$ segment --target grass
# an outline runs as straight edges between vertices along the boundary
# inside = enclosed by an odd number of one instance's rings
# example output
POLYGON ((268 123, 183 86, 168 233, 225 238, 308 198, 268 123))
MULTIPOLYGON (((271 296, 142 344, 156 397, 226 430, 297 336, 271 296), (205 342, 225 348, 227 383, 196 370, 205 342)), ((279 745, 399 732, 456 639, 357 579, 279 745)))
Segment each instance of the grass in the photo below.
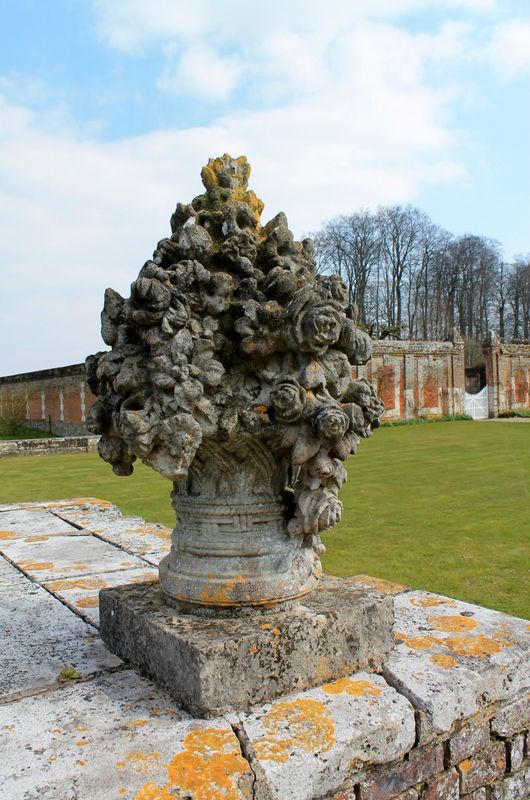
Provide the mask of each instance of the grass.
MULTIPOLYGON (((498 425, 487 422, 462 422, 457 425, 448 422, 434 425, 400 426, 378 430, 370 440, 361 442, 358 454, 348 460, 349 479, 341 493, 345 508, 342 522, 323 537, 328 550, 322 561, 327 572, 343 576, 363 573, 453 596, 520 616, 530 618, 530 594, 528 587, 530 528, 530 425, 498 425)), ((174 525, 174 518, 169 502, 170 482, 140 464, 131 478, 117 478, 95 454, 7 457, 0 461, 0 500, 5 503, 82 496, 98 496, 115 502, 125 514, 140 514, 149 520, 174 525)))

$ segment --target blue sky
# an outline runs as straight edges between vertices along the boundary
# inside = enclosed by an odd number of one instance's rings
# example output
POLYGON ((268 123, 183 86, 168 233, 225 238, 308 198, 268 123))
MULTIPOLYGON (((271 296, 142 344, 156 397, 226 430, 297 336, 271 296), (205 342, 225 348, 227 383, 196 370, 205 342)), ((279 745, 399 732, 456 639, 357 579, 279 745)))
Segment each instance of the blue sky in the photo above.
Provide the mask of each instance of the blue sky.
POLYGON ((315 230, 331 216, 381 204, 411 202, 453 233, 473 232, 499 240, 507 260, 530 250, 530 103, 530 11, 520 0, 347 0, 268 2, 258 7, 241 0, 92 0, 20 0, 4 3, 0 11, 0 259, 2 274, 0 375, 76 362, 101 347, 98 318, 104 289, 110 285, 124 293, 158 240, 167 234, 170 213, 178 200, 187 201, 201 191, 199 171, 210 155, 246 153, 253 167, 252 186, 265 201, 265 219, 284 209, 297 236, 315 230))

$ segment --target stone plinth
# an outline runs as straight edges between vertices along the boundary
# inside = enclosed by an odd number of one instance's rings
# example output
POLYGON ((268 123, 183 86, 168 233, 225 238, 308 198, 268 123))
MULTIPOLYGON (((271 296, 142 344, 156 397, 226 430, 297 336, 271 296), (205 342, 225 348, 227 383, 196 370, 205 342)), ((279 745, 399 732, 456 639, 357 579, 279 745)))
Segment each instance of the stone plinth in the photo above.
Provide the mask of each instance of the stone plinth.
POLYGON ((262 703, 284 694, 318 685, 361 669, 380 670, 392 647, 392 598, 363 583, 329 578, 323 581, 319 589, 297 603, 269 609, 249 610, 177 609, 168 606, 157 583, 126 586, 104 590, 100 593, 101 636, 111 650, 132 663, 142 674, 153 678, 187 710, 197 715, 208 717, 231 710, 246 710, 256 703, 262 703))

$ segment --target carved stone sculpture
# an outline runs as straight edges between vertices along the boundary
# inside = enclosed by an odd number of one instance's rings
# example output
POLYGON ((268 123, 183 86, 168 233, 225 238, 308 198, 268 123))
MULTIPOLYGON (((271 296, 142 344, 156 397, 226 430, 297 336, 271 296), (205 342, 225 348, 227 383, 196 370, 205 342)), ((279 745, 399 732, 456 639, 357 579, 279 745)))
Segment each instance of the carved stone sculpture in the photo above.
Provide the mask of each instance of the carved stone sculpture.
POLYGON ((159 242, 151 260, 144 264, 127 300, 108 288, 102 314, 102 337, 111 350, 87 358, 89 386, 98 397, 89 414, 88 428, 101 436, 98 451, 118 475, 130 475, 136 457, 174 482, 173 503, 178 516, 171 552, 160 564, 160 584, 169 602, 217 606, 261 605, 298 598, 313 589, 320 575, 321 532, 338 523, 343 510, 337 494, 347 475, 342 462, 378 424, 383 407, 370 383, 351 378, 351 365, 365 363, 371 355, 370 338, 349 318, 347 291, 339 276, 316 276, 311 240, 295 241, 283 213, 261 226, 262 201, 247 187, 251 167, 244 156, 235 159, 227 155, 211 160, 201 173, 206 192, 187 205, 179 203, 171 219, 171 236, 159 242))

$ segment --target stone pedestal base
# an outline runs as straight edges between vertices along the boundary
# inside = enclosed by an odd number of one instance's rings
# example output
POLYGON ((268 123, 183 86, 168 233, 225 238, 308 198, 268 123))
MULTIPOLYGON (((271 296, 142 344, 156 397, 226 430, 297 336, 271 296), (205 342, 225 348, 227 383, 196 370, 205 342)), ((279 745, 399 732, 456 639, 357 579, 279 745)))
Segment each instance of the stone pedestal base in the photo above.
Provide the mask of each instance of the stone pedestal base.
POLYGON ((325 578, 317 589, 301 601, 282 607, 230 611, 221 609, 181 609, 168 606, 157 582, 124 586, 100 591, 101 636, 112 651, 133 664, 142 674, 152 678, 175 698, 182 707, 194 715, 210 717, 233 710, 244 710, 282 695, 318 685, 363 669, 375 671, 381 668, 393 645, 392 630, 393 619, 392 598, 364 584, 348 580, 325 578))

